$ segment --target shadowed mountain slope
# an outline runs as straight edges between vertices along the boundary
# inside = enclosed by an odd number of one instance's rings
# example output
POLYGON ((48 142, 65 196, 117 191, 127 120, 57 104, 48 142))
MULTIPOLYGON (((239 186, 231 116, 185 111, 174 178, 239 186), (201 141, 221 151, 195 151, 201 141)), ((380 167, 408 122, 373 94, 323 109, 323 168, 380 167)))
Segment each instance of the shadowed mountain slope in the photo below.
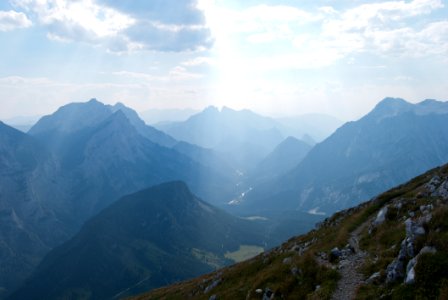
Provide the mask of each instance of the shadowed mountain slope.
POLYGON ((194 196, 183 182, 178 181, 161 184, 124 197, 119 200, 87 222, 78 234, 70 240, 49 253, 38 267, 33 275, 10 299, 59 299, 63 298, 86 299, 109 299, 115 296, 119 298, 131 294, 199 275, 232 262, 224 256, 229 251, 236 251, 242 243, 250 245, 262 245, 262 233, 257 224, 231 216, 194 196))

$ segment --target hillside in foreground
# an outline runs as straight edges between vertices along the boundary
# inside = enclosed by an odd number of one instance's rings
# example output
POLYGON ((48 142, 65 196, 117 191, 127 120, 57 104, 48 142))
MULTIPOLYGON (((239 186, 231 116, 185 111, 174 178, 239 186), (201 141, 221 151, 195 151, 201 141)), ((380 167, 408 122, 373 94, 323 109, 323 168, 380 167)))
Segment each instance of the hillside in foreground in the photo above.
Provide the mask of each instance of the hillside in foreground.
POLYGON ((307 234, 292 238, 280 246, 246 261, 203 276, 198 278, 155 290, 134 298, 138 300, 149 299, 353 299, 447 299, 448 295, 448 165, 443 165, 415 178, 407 183, 394 188, 359 206, 335 214, 321 223, 318 227, 307 234))

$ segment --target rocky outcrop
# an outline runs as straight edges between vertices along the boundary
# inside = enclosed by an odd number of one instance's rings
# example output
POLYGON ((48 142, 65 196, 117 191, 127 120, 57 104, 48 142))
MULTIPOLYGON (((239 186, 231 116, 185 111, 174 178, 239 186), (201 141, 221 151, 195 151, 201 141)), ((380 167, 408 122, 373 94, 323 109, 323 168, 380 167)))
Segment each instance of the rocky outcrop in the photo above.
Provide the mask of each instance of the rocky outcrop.
MULTIPOLYGON (((386 283, 392 283, 404 279, 405 283, 410 284, 414 282, 415 278, 414 266, 416 265, 417 259, 415 245, 416 237, 427 234, 424 225, 430 221, 432 217, 431 212, 433 209, 433 204, 428 204, 426 205, 422 205, 418 208, 421 214, 420 218, 414 219, 411 216, 404 221, 406 236, 401 244, 399 254, 388 266, 386 270, 386 283)), ((424 187, 432 194, 439 190, 437 185, 440 185, 440 176, 434 176, 424 187)), ((408 212, 408 215, 415 216, 416 212, 408 212)), ((428 251, 429 247, 425 247, 419 252, 424 251, 428 251)), ((403 206, 401 202, 399 206, 403 206)))
POLYGON ((377 226, 383 223, 386 219, 386 215, 388 211, 388 206, 386 206, 381 209, 380 210, 377 215, 372 225, 375 226, 377 226))
POLYGON ((418 255, 410 260, 407 265, 406 270, 406 277, 404 282, 407 284, 413 284, 415 281, 415 267, 418 262, 418 258, 423 254, 428 253, 436 253, 437 251, 434 247, 424 246, 420 251, 418 255))

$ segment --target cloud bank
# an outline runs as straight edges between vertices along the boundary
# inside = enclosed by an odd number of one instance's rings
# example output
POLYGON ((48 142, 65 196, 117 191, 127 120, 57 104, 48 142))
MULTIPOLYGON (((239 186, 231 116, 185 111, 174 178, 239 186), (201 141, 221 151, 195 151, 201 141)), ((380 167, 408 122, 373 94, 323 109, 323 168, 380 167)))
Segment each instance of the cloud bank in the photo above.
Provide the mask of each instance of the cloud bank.
POLYGON ((11 10, 9 11, 0 11, 0 31, 11 31, 20 28, 25 28, 29 27, 33 24, 32 23, 27 17, 24 13, 11 10))
POLYGON ((203 12, 196 7, 196 1, 191 0, 175 1, 163 1, 159 0, 149 1, 80 0, 74 1, 52 0, 13 0, 14 5, 35 18, 39 24, 45 27, 48 32, 47 36, 52 39, 69 42, 83 42, 97 46, 102 46, 113 52, 125 52, 135 50, 174 51, 172 52, 193 51, 210 48, 212 41, 209 29, 205 26, 203 12))

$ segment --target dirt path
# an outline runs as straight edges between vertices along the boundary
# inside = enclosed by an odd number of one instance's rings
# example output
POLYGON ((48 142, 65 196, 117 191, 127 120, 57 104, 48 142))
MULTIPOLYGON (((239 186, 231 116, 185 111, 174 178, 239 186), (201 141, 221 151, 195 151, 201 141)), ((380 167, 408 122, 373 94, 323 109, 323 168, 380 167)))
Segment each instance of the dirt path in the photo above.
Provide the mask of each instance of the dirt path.
POLYGON ((363 229, 369 224, 371 220, 369 219, 352 232, 348 241, 352 249, 354 249, 354 253, 340 260, 338 266, 338 271, 341 275, 341 279, 339 280, 337 288, 332 297, 333 300, 341 300, 354 299, 357 287, 362 283, 364 279, 364 275, 359 272, 359 267, 362 266, 367 255, 367 253, 363 251, 359 248, 359 236, 363 229))

